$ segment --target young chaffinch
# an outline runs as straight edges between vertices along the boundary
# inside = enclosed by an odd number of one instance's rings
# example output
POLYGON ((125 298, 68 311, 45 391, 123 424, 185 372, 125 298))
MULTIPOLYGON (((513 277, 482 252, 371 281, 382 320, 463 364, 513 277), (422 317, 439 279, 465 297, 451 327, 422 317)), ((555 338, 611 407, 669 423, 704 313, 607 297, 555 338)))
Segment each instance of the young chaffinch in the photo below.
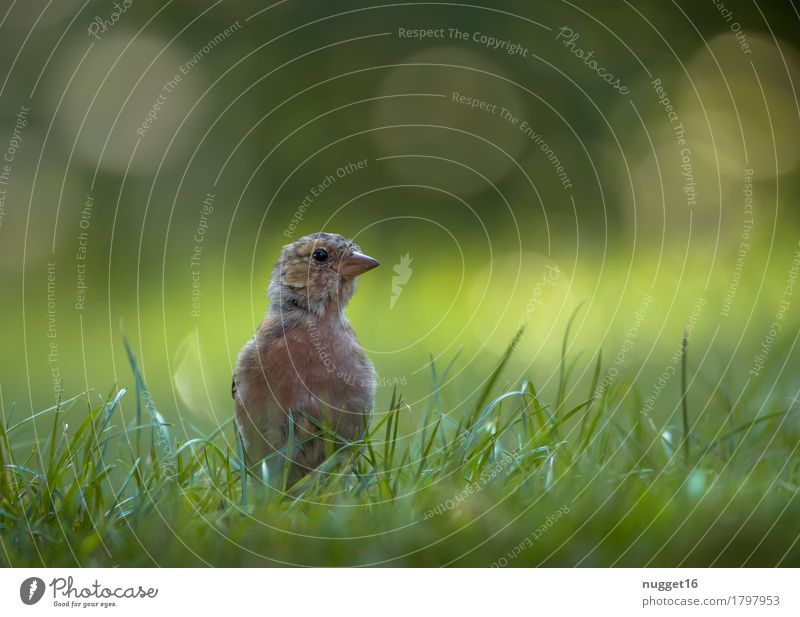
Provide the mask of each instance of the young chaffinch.
POLYGON ((329 426, 340 441, 359 438, 368 424, 374 402, 375 373, 343 311, 355 290, 357 276, 380 265, 378 261, 363 254, 355 243, 339 235, 320 232, 303 237, 283 248, 280 258, 274 267, 268 289, 269 309, 255 334, 239 353, 232 386, 236 417, 248 464, 254 465, 273 452, 268 468, 272 474, 284 464, 291 464, 288 477, 290 486, 321 464, 326 456, 326 437, 320 434, 320 427, 329 426), (293 452, 275 452, 287 445, 292 430, 293 452))

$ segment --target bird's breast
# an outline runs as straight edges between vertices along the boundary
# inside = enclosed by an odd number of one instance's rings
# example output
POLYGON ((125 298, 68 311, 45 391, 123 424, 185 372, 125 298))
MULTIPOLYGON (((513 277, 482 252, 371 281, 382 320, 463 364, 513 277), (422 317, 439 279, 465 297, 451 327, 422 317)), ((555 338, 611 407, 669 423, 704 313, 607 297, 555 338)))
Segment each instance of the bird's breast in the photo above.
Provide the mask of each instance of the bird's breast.
POLYGON ((282 340, 277 340, 268 345, 260 345, 265 379, 275 401, 282 410, 299 410, 338 427, 337 432, 344 437, 353 438, 358 435, 365 424, 363 415, 370 414, 373 405, 376 382, 374 370, 350 328, 343 323, 318 320, 297 325, 281 334, 282 340))

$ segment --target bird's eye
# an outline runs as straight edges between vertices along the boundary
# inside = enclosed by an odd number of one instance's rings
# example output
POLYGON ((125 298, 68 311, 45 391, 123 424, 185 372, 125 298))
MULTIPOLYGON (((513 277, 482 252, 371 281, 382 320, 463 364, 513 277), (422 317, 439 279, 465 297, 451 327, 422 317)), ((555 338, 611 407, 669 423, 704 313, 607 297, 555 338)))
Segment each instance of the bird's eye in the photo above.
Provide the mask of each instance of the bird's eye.
POLYGON ((312 256, 315 261, 320 262, 324 262, 328 260, 328 252, 324 249, 318 248, 313 251, 312 256))

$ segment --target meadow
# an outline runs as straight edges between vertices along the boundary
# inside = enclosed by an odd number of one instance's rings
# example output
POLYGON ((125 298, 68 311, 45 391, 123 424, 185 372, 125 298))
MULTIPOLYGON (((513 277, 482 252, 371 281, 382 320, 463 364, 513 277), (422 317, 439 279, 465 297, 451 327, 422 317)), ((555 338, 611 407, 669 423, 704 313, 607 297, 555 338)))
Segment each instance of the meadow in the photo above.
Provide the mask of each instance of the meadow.
MULTIPOLYGON (((288 488, 285 471, 270 478, 266 465, 247 471, 231 420, 210 433, 179 441, 147 389, 132 349, 125 340, 134 386, 111 391, 107 397, 82 394, 27 418, 6 409, 0 431, 0 547, 0 562, 6 566, 485 566, 797 566, 800 562, 800 462, 796 396, 733 401, 698 379, 686 333, 679 340, 672 387, 657 392, 672 412, 662 422, 646 412, 646 388, 629 371, 613 372, 600 352, 594 360, 587 391, 576 392, 576 360, 567 354, 571 318, 564 336, 554 397, 544 398, 531 379, 509 384, 503 374, 525 332, 521 329, 465 407, 450 405, 460 397, 449 377, 459 363, 458 353, 445 365, 429 364, 430 395, 424 409, 412 409, 395 386, 387 410, 378 410, 364 438, 334 451, 317 473, 288 488), (757 406, 758 414, 744 420, 735 408, 757 406), (34 431, 35 439, 27 450, 18 436, 34 431), (77 425, 63 422, 67 413, 81 418, 77 425)), ((789 354, 795 341, 785 339, 778 343, 789 354)))
POLYGON ((800 254, 800 56, 797 3, 714 2, 393 2, 269 0, 265 3, 135 2, 113 20, 110 0, 14 2, 0 19, 0 519, 0 566, 800 566, 799 302, 800 254), (284 245, 318 230, 342 234, 383 265, 361 277, 346 314, 379 377, 374 412, 362 440, 335 448, 321 470, 291 488, 283 461, 294 439, 266 465, 246 470, 232 418, 231 379, 237 356, 267 311, 270 274, 284 245))

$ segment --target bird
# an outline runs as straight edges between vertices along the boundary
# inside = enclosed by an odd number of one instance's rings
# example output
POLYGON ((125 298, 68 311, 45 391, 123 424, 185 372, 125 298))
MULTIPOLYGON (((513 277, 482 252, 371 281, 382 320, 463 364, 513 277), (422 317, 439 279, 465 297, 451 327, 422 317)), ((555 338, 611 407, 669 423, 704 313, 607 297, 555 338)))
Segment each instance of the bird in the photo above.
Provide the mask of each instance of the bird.
POLYGON ((266 468, 271 478, 279 474, 292 486, 319 467, 335 447, 362 437, 371 417, 377 383, 375 370, 345 316, 344 310, 355 291, 358 276, 380 265, 377 260, 364 254, 356 243, 338 234, 318 232, 300 238, 284 246, 272 272, 267 292, 269 304, 265 317, 238 355, 232 382, 236 422, 248 467, 264 469, 261 463, 267 457, 266 468))

